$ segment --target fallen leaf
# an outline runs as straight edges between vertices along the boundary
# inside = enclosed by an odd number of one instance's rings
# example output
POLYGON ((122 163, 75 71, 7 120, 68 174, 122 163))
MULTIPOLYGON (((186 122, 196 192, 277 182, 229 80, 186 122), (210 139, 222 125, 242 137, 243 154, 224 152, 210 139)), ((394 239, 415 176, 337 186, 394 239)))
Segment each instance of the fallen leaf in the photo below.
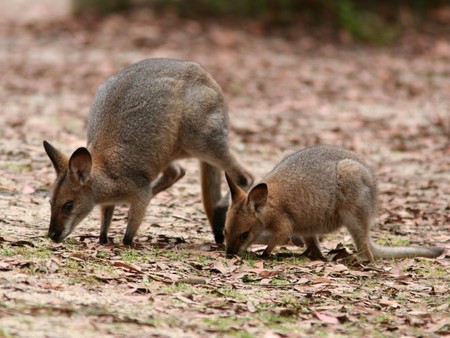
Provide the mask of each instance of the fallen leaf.
POLYGON ((330 324, 338 324, 339 322, 339 321, 336 317, 330 316, 324 313, 317 312, 315 311, 314 313, 319 320, 325 323, 330 324))
POLYGON ((120 267, 134 272, 141 273, 143 272, 139 269, 129 264, 125 263, 121 261, 114 261, 112 265, 116 267, 120 267))

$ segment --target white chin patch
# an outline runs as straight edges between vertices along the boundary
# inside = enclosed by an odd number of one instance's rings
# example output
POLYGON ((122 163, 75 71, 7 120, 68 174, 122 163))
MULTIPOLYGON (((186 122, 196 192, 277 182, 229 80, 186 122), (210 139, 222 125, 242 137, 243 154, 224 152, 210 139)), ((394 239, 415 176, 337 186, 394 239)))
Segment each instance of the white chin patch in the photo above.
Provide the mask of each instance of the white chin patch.
POLYGON ((66 238, 66 237, 70 235, 70 234, 73 230, 75 226, 73 223, 74 221, 74 217, 72 216, 70 216, 65 223, 63 232, 62 232, 61 236, 61 240, 66 238))

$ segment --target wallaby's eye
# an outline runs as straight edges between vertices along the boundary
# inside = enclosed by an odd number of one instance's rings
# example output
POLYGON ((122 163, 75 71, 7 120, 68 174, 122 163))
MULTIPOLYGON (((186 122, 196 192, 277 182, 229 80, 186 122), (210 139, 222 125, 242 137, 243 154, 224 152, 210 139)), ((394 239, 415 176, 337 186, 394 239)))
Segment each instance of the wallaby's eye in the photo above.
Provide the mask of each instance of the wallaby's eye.
POLYGON ((73 207, 73 202, 71 201, 69 201, 65 203, 62 208, 62 211, 67 214, 70 213, 73 207))
POLYGON ((247 239, 249 235, 249 231, 247 231, 245 232, 240 235, 240 239, 243 240, 243 241, 247 239))

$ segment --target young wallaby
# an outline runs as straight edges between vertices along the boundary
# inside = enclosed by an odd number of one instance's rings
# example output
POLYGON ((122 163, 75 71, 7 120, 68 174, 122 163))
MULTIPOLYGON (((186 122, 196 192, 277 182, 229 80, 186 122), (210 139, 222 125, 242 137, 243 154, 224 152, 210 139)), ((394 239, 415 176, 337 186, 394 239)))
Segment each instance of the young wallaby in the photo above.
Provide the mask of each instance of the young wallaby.
POLYGON ((265 176, 262 182, 256 185, 247 193, 236 185, 232 176, 226 175, 232 198, 232 203, 228 212, 225 226, 226 248, 227 255, 241 254, 251 244, 263 237, 270 239, 263 255, 268 256, 277 244, 283 243, 289 238, 294 240, 301 238, 306 245, 305 255, 312 259, 323 259, 317 236, 335 231, 342 226, 346 226, 356 245, 358 255, 371 261, 375 258, 396 258, 420 256, 425 257, 437 257, 443 253, 444 248, 412 247, 385 247, 374 244, 369 237, 369 229, 374 220, 377 210, 377 185, 375 177, 371 169, 360 155, 336 146, 318 145, 311 146, 287 156, 270 172, 265 176))
POLYGON ((224 239, 223 231, 228 202, 228 198, 222 198, 220 189, 221 171, 225 170, 243 189, 251 185, 253 178, 238 162, 230 152, 228 141, 228 112, 221 89, 212 76, 197 63, 168 59, 148 59, 129 66, 110 78, 98 89, 89 112, 87 131, 87 148, 80 147, 68 158, 44 140, 44 147, 53 164, 57 174, 51 198, 51 218, 48 235, 53 241, 60 242, 70 234, 74 229, 91 211, 95 205, 100 205, 102 216, 99 243, 108 243, 108 231, 116 204, 124 203, 129 205, 128 222, 123 244, 130 245, 144 217, 146 209, 152 197, 171 186, 185 174, 184 169, 173 161, 183 158, 192 157, 200 159, 202 196, 205 210, 217 243, 222 243, 224 239))

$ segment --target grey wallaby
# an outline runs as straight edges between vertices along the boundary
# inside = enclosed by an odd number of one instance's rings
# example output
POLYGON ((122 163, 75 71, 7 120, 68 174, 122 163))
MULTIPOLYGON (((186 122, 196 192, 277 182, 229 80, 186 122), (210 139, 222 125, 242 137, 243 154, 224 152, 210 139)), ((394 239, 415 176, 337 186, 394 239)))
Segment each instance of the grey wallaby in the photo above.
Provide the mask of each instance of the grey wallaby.
POLYGON ((372 261, 376 258, 429 257, 436 257, 442 254, 445 249, 437 247, 386 247, 374 244, 369 235, 369 230, 377 213, 378 206, 377 199, 378 195, 376 179, 373 172, 360 155, 336 146, 319 145, 307 147, 284 158, 281 162, 247 193, 234 183, 234 177, 226 175, 232 197, 232 203, 227 214, 225 229, 227 255, 241 254, 251 244, 261 238, 270 239, 263 255, 269 255, 275 247, 291 237, 296 245, 300 238, 307 246, 304 254, 312 259, 323 259, 317 236, 332 232, 344 226, 348 229, 356 245, 358 256, 372 261))
POLYGON ((170 59, 148 59, 129 66, 110 78, 98 89, 89 113, 87 136, 87 147, 78 148, 69 158, 45 141, 44 148, 52 162, 57 174, 51 197, 51 218, 48 235, 53 241, 60 242, 91 212, 95 205, 100 205, 102 218, 99 243, 108 243, 108 232, 116 203, 125 203, 129 205, 127 228, 122 243, 130 245, 144 217, 146 209, 152 197, 171 186, 185 174, 184 169, 173 161, 184 158, 192 157, 200 159, 202 196, 205 210, 217 243, 222 243, 224 239, 223 231, 228 202, 227 198, 222 197, 220 188, 221 172, 225 170, 243 189, 251 185, 253 179, 251 174, 244 169, 230 152, 228 140, 228 114, 222 91, 212 76, 197 63, 170 59))

